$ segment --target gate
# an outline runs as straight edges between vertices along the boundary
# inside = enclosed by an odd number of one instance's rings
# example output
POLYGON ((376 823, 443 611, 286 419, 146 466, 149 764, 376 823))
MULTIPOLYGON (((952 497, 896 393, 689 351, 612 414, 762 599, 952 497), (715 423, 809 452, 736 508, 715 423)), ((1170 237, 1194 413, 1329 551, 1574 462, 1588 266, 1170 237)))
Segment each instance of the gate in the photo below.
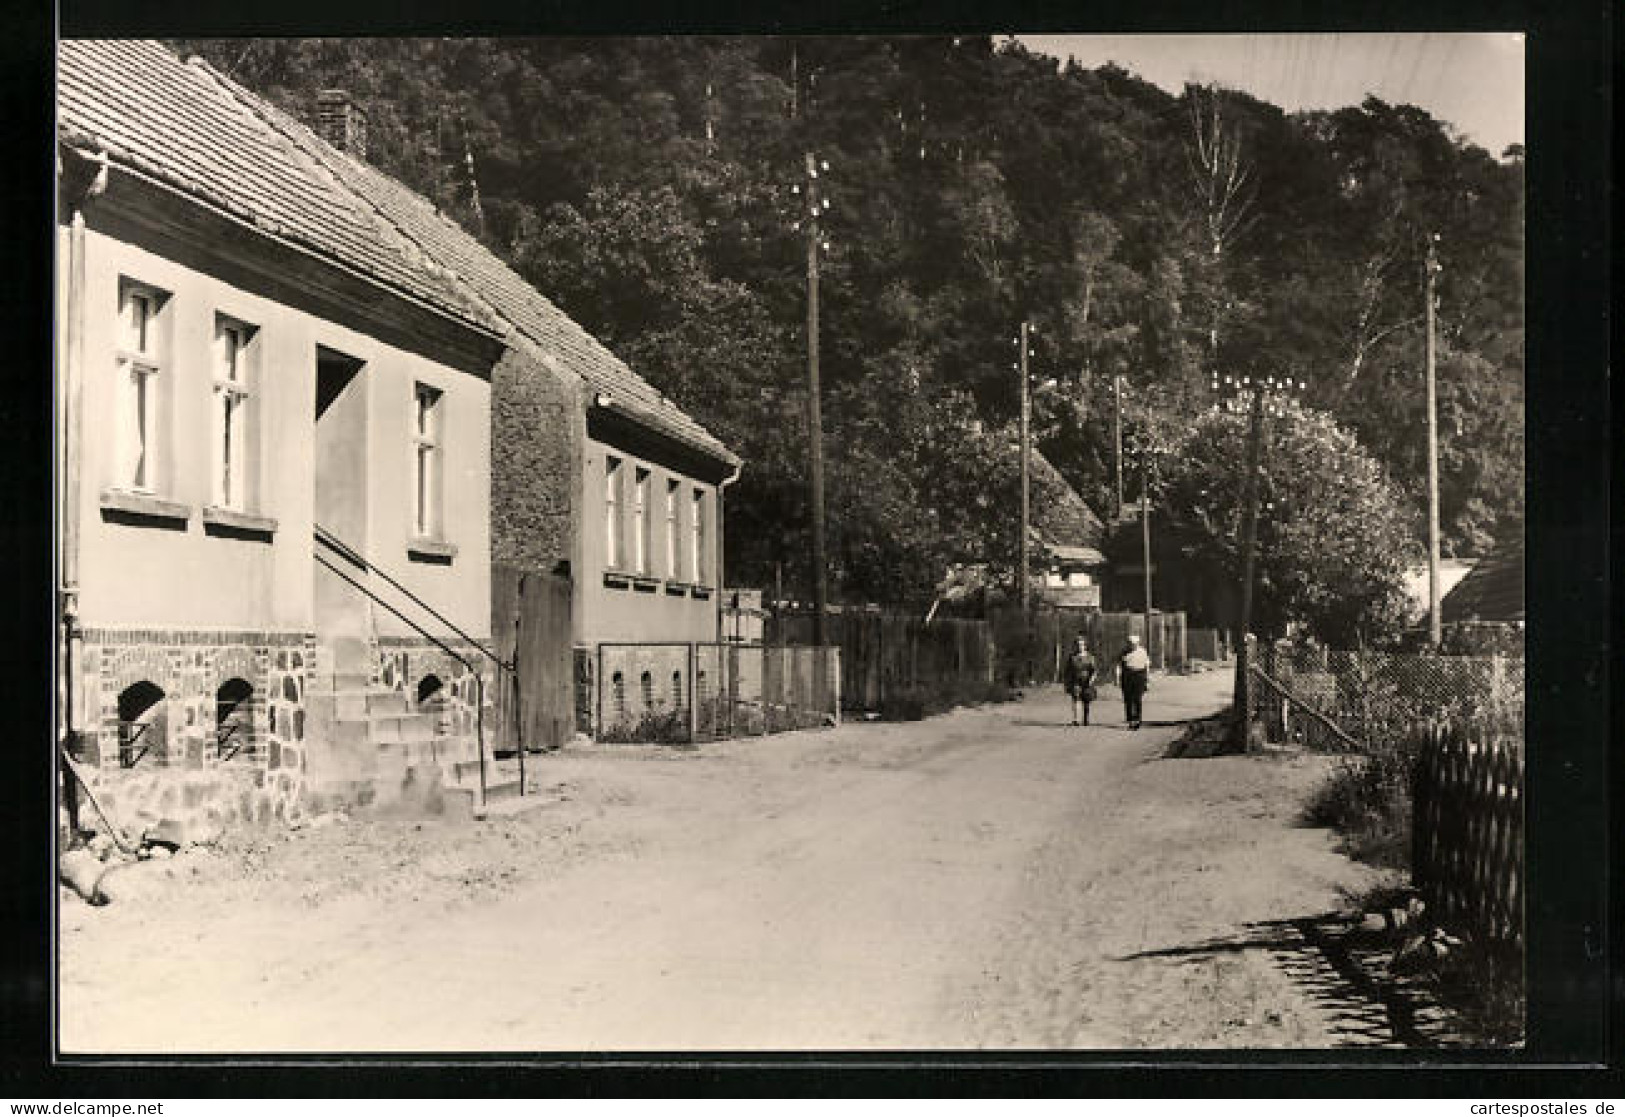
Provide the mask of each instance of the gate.
POLYGON ((494 564, 492 572, 493 639, 498 656, 514 664, 514 671, 500 691, 498 702, 500 727, 498 749, 515 753, 522 744, 529 752, 561 747, 575 731, 574 665, 571 641, 571 583, 566 577, 494 564))

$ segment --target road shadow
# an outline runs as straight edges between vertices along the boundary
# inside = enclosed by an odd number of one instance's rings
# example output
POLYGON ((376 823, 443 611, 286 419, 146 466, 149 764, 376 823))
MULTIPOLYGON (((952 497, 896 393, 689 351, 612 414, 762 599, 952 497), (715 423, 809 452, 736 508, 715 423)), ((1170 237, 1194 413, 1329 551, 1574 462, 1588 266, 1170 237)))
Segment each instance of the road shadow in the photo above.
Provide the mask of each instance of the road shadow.
POLYGON ((1160 959, 1173 964, 1196 964, 1229 955, 1262 951, 1311 1000, 1328 1013, 1338 1046, 1431 1049, 1461 1045, 1449 1028, 1447 1017, 1417 984, 1389 976, 1386 952, 1343 913, 1246 923, 1236 935, 1135 953, 1116 960, 1121 961, 1160 959))

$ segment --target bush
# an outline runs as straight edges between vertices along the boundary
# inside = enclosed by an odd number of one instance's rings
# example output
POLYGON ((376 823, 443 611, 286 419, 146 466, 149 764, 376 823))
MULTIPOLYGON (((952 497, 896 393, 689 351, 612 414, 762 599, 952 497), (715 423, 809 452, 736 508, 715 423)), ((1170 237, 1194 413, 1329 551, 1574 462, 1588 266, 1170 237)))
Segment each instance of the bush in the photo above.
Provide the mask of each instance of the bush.
POLYGON ((1340 835, 1342 851, 1352 858, 1386 868, 1410 871, 1412 784, 1416 756, 1406 747, 1367 755, 1344 757, 1306 807, 1306 819, 1310 824, 1329 827, 1340 835))
POLYGON ((603 734, 603 740, 611 742, 632 743, 683 744, 690 743, 686 711, 677 709, 649 711, 634 723, 621 723, 607 728, 603 734))

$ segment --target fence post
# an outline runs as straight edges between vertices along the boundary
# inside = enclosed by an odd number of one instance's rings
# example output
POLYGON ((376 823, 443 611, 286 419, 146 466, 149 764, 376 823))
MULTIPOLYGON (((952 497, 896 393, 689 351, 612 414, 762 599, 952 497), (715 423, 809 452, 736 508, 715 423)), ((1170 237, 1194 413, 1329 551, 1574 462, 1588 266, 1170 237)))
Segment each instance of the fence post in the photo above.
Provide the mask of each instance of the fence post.
POLYGON ((738 699, 738 645, 727 645, 723 652, 723 656, 727 664, 727 690, 729 715, 728 722, 728 734, 731 738, 734 734, 737 715, 738 699))
POLYGON ((833 722, 837 728, 841 723, 841 688, 840 651, 838 647, 831 647, 824 650, 824 656, 834 662, 826 670, 826 675, 833 680, 831 708, 832 706, 833 722))

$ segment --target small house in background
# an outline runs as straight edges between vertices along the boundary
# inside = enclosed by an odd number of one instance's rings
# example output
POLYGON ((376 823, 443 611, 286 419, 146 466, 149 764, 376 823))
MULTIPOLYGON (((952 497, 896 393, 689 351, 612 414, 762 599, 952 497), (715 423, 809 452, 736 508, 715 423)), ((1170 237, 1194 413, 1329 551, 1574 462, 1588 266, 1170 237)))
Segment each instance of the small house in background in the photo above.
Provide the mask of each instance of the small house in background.
MULTIPOLYGON (((1405 569, 1403 586, 1408 609, 1408 621, 1413 624, 1418 623, 1425 624, 1429 606, 1429 570, 1426 563, 1405 569)), ((1447 597, 1451 592, 1473 569, 1478 561, 1473 559, 1442 559, 1439 568, 1441 598, 1447 597)))
POLYGON ((1516 536, 1502 541, 1441 599, 1441 613, 1445 650, 1459 654, 1523 654, 1525 626, 1524 547, 1522 538, 1516 536))
POLYGON ((1099 609, 1102 604, 1101 587, 1107 560, 1101 549, 1105 536, 1105 526, 1088 504, 1041 453, 1033 453, 1030 469, 1032 528, 1036 543, 1040 546, 1045 568, 1036 594, 1039 600, 1059 607, 1099 609))

